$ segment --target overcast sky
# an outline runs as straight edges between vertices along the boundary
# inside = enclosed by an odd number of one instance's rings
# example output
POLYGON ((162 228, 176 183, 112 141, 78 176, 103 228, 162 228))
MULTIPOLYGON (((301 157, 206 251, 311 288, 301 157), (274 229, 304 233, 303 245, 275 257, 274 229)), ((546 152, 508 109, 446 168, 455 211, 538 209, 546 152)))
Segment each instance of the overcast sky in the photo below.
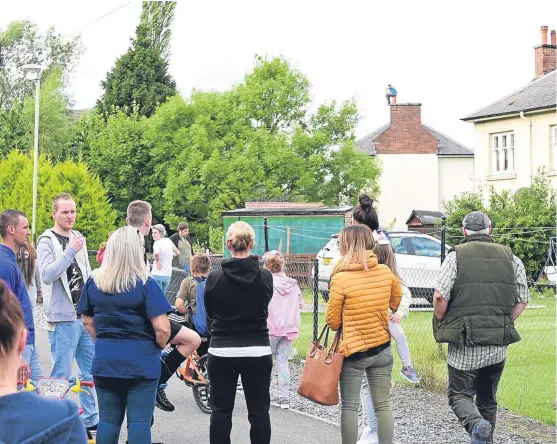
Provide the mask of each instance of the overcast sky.
MULTIPOLYGON (((540 30, 542 24, 555 30, 557 2, 548 0, 517 2, 491 0, 459 2, 430 0, 386 1, 330 1, 296 0, 268 1, 228 0, 200 1, 178 0, 173 31, 170 70, 182 94, 187 96, 193 88, 204 90, 224 90, 239 82, 252 67, 255 54, 271 56, 283 55, 308 76, 312 86, 312 96, 316 104, 355 98, 362 116, 356 134, 360 138, 389 121, 389 109, 383 92, 389 82, 399 90, 398 103, 422 102, 422 121, 473 149, 473 125, 458 120, 527 84, 534 76, 534 46, 541 43, 540 30)), ((76 108, 90 108, 101 95, 100 82, 119 56, 126 52, 139 20, 141 2, 120 0, 70 1, 20 1, 1 2, 0 28, 14 20, 27 18, 38 24, 42 31, 50 24, 66 36, 81 34, 86 50, 76 71, 71 88, 76 108), (125 6, 108 15, 121 4, 125 6)))

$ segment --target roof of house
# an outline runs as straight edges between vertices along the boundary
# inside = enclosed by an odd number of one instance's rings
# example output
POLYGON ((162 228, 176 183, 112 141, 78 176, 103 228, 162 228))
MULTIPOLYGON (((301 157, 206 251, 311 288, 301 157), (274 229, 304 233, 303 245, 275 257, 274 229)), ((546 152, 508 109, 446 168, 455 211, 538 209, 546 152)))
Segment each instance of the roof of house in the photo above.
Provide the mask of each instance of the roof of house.
POLYGON ((462 119, 464 121, 468 121, 519 113, 521 111, 531 111, 556 108, 556 84, 557 70, 550 73, 546 74, 524 86, 518 90, 488 106, 477 111, 462 119))
POLYGON ((437 211, 417 210, 413 210, 406 223, 407 225, 415 216, 423 225, 433 225, 441 220, 442 217, 445 216, 442 212, 437 211))
POLYGON ((72 119, 78 120, 79 119, 85 114, 91 110, 89 109, 72 109, 68 111, 68 116, 72 119))
MULTIPOLYGON (((427 125, 422 124, 422 127, 438 140, 438 155, 443 156, 473 156, 474 154, 473 150, 457 142, 446 135, 438 131, 427 125)), ((376 155, 376 141, 390 126, 389 122, 358 141, 357 146, 360 151, 372 155, 376 155)))
POLYGON ((234 217, 238 216, 272 216, 276 215, 287 216, 322 215, 320 216, 335 215, 344 215, 354 208, 351 206, 341 206, 339 207, 308 207, 302 208, 298 207, 290 208, 245 208, 225 211, 220 214, 223 216, 230 216, 234 217))

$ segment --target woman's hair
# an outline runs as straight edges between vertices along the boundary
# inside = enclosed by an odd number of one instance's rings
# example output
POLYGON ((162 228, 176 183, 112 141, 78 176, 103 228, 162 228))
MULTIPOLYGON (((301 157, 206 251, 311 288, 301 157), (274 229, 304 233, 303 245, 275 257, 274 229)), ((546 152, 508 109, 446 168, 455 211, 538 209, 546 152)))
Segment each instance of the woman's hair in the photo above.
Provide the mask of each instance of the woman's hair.
POLYGON ((191 268, 193 272, 204 274, 208 272, 210 268, 210 260, 208 255, 199 253, 193 256, 191 260, 191 268))
POLYGON ((360 263, 366 270, 367 268, 366 250, 373 250, 375 243, 371 229, 365 225, 352 225, 342 229, 339 235, 339 246, 342 257, 339 263, 339 269, 344 270, 349 268, 350 264, 355 263, 360 263))
POLYGON ((357 223, 365 225, 369 227, 372 231, 376 231, 379 227, 379 223, 377 213, 373 205, 374 200, 366 194, 361 194, 359 198, 359 206, 354 207, 353 212, 353 218, 357 223))
POLYGON ((19 302, 15 295, 11 292, 4 281, 0 280, 0 357, 5 357, 17 346, 16 339, 19 332, 25 326, 23 318, 23 313, 19 302))
POLYGON ((232 224, 231 224, 227 231, 226 236, 226 240, 230 242, 230 246, 234 252, 240 252, 249 250, 255 242, 255 233, 253 229, 250 225, 242 221, 238 221, 232 224))
POLYGON ((101 267, 93 271, 92 276, 96 285, 102 292, 110 294, 120 293, 134 288, 138 279, 144 282, 148 279, 148 272, 144 260, 144 250, 143 246, 144 238, 137 228, 127 226, 119 229, 114 232, 108 240, 101 267))
POLYGON ((263 256, 263 260, 266 268, 273 273, 279 273, 283 271, 285 266, 285 259, 283 255, 279 251, 275 250, 270 250, 272 251, 266 252, 263 256))
POLYGON ((31 242, 27 241, 22 247, 20 247, 17 253, 17 259, 20 264, 21 269, 23 274, 26 286, 29 287, 32 283, 35 275, 36 257, 37 254, 35 249, 31 242))
POLYGON ((373 250, 377 257, 379 264, 387 265, 392 272, 397 278, 400 282, 401 280, 399 274, 398 274, 395 257, 391 245, 387 240, 381 240, 377 242, 373 250))

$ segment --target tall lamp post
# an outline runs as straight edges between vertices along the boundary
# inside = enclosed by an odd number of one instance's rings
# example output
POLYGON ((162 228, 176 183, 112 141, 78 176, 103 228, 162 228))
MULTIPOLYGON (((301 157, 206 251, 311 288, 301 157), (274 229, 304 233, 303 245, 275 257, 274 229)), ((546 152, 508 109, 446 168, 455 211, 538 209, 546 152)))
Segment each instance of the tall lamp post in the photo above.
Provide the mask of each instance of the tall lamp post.
POLYGON ((39 131, 40 87, 41 73, 42 69, 40 65, 36 64, 25 64, 22 68, 25 73, 35 73, 36 92, 35 101, 34 137, 34 151, 33 174, 33 188, 32 211, 32 238, 33 242, 36 242, 37 200, 38 176, 38 167, 39 155, 38 151, 39 137, 39 131))

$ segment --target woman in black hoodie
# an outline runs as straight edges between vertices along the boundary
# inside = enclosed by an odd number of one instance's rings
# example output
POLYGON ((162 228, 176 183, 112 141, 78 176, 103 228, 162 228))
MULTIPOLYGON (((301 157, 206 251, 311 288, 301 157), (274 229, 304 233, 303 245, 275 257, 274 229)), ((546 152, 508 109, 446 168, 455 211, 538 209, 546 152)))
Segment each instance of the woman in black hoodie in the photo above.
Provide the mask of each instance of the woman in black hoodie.
POLYGON ((230 444, 230 434, 232 426, 232 414, 234 406, 238 376, 241 378, 251 425, 250 438, 252 444, 270 444, 271 428, 269 413, 270 403, 270 383, 272 367, 272 357, 267 326, 268 306, 273 294, 273 278, 270 272, 259 267, 259 262, 257 256, 250 256, 250 252, 254 245, 255 232, 247 223, 239 221, 231 225, 227 231, 226 242, 227 249, 231 252, 233 258, 223 261, 221 270, 210 273, 206 281, 205 300, 206 311, 212 325, 208 362, 208 369, 212 392, 211 404, 212 410, 210 429, 210 444, 230 444))

